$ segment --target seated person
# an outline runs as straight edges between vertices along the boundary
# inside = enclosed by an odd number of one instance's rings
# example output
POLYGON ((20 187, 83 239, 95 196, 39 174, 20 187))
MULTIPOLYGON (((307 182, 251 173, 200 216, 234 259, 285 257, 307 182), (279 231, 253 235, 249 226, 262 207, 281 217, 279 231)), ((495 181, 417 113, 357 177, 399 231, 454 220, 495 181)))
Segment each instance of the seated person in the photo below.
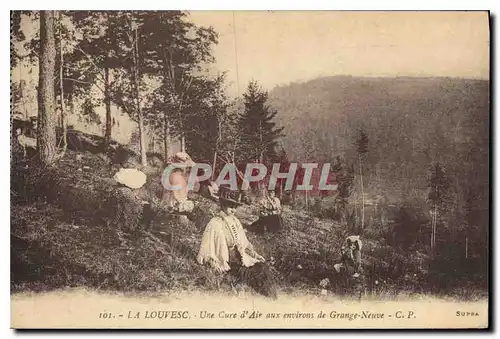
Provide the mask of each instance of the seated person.
POLYGON ((188 199, 188 181, 190 170, 195 164, 187 153, 182 152, 178 152, 170 159, 169 164, 178 164, 186 166, 182 168, 176 168, 170 172, 168 178, 163 178, 165 190, 162 199, 167 209, 170 213, 184 215, 188 214, 194 209, 194 202, 188 199), (166 182, 172 186, 177 188, 167 188, 166 182))
POLYGON ((259 219, 251 225, 250 224, 249 230, 259 233, 264 233, 265 231, 274 232, 279 232, 282 227, 282 220, 281 216, 282 210, 281 204, 279 198, 275 196, 275 190, 266 190, 263 198, 259 203, 259 219))
POLYGON ((221 209, 220 213, 212 218, 207 225, 203 234, 197 260, 201 264, 207 264, 218 272, 226 272, 231 270, 231 263, 237 263, 237 266, 251 267, 260 262, 264 262, 266 260, 254 250, 253 246, 248 240, 241 223, 234 215, 235 209, 243 204, 241 201, 241 193, 235 192, 224 186, 219 187, 219 202, 221 209))
POLYGON ((266 200, 264 200, 263 204, 263 208, 267 210, 269 215, 281 215, 282 210, 281 203, 278 197, 275 196, 275 191, 273 190, 268 190, 268 195, 266 200))
POLYGON ((342 249, 341 263, 334 266, 334 267, 337 272, 341 272, 342 268, 343 269, 354 272, 353 277, 357 278, 360 274, 362 266, 361 265, 361 256, 362 242, 359 236, 350 236, 345 239, 342 249))

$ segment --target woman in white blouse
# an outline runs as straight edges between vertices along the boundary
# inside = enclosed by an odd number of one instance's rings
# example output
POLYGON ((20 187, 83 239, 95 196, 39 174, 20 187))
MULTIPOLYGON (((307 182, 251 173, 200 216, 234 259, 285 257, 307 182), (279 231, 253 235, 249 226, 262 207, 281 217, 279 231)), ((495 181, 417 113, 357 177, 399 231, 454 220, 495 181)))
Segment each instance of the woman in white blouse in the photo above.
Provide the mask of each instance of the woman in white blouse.
POLYGON ((256 252, 253 246, 248 240, 242 225, 234 213, 237 207, 243 205, 244 197, 240 191, 233 191, 223 186, 219 188, 219 202, 221 209, 220 213, 212 218, 207 225, 203 234, 200 249, 197 258, 198 263, 208 265, 217 271, 221 273, 229 272, 234 279, 235 284, 243 283, 251 287, 260 294, 273 298, 277 298, 277 285, 274 275, 262 256, 256 252))
POLYGON ((238 262, 241 266, 250 267, 259 262, 263 262, 266 260, 254 250, 253 246, 248 240, 242 225, 238 218, 234 216, 235 209, 242 205, 241 200, 241 196, 238 191, 233 191, 223 186, 219 188, 219 202, 221 209, 220 213, 212 218, 207 225, 203 234, 200 249, 196 260, 201 264, 208 264, 213 268, 220 272, 226 272, 231 269, 230 262, 238 262))

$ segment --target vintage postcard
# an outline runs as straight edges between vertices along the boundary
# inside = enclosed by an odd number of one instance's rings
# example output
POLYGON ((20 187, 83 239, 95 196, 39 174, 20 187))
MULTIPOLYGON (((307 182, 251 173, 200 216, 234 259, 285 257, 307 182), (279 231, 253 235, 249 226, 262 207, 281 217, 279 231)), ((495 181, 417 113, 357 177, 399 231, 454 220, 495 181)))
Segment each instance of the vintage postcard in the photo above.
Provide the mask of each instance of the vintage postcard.
POLYGON ((486 11, 76 11, 12 11, 11 24, 11 327, 17 329, 101 329, 124 328, 190 329, 489 329, 490 190, 490 13, 486 11))

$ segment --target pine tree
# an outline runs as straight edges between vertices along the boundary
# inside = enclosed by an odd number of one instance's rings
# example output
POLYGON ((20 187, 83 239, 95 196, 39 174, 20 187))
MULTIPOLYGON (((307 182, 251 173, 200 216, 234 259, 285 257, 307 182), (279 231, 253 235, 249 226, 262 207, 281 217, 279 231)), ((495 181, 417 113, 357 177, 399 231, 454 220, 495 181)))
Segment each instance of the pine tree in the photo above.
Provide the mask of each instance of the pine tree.
POLYGON ((268 164, 277 160, 277 155, 276 148, 278 140, 282 136, 283 127, 276 128, 276 123, 273 121, 278 111, 273 110, 267 105, 268 93, 260 88, 256 81, 251 81, 248 86, 246 93, 244 93, 244 111, 239 118, 239 123, 241 131, 241 138, 240 153, 245 157, 247 162, 256 160, 260 163, 268 164))
POLYGON ((336 206, 338 213, 339 219, 345 222, 347 218, 347 206, 351 195, 353 190, 354 176, 354 170, 353 166, 349 166, 344 160, 339 157, 337 157, 336 161, 332 167, 332 170, 335 174, 336 182, 338 186, 337 190, 338 192, 335 200, 336 206))
POLYGON ((361 196, 361 229, 364 229, 364 219, 365 215, 364 210, 364 204, 365 206, 364 200, 365 196, 364 195, 363 172, 363 164, 364 156, 368 151, 368 137, 363 128, 361 128, 359 132, 358 137, 355 143, 358 157, 359 167, 360 180, 361 196))

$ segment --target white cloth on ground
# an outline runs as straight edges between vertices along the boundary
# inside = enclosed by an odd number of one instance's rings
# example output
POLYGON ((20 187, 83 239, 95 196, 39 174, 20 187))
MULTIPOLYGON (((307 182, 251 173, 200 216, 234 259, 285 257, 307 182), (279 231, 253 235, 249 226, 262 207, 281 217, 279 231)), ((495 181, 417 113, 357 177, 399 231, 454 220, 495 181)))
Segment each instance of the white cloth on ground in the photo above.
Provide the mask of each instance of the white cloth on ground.
POLYGON ((135 189, 141 188, 146 182, 146 174, 136 169, 130 168, 122 168, 114 175, 113 179, 119 183, 124 185, 130 188, 135 189))

